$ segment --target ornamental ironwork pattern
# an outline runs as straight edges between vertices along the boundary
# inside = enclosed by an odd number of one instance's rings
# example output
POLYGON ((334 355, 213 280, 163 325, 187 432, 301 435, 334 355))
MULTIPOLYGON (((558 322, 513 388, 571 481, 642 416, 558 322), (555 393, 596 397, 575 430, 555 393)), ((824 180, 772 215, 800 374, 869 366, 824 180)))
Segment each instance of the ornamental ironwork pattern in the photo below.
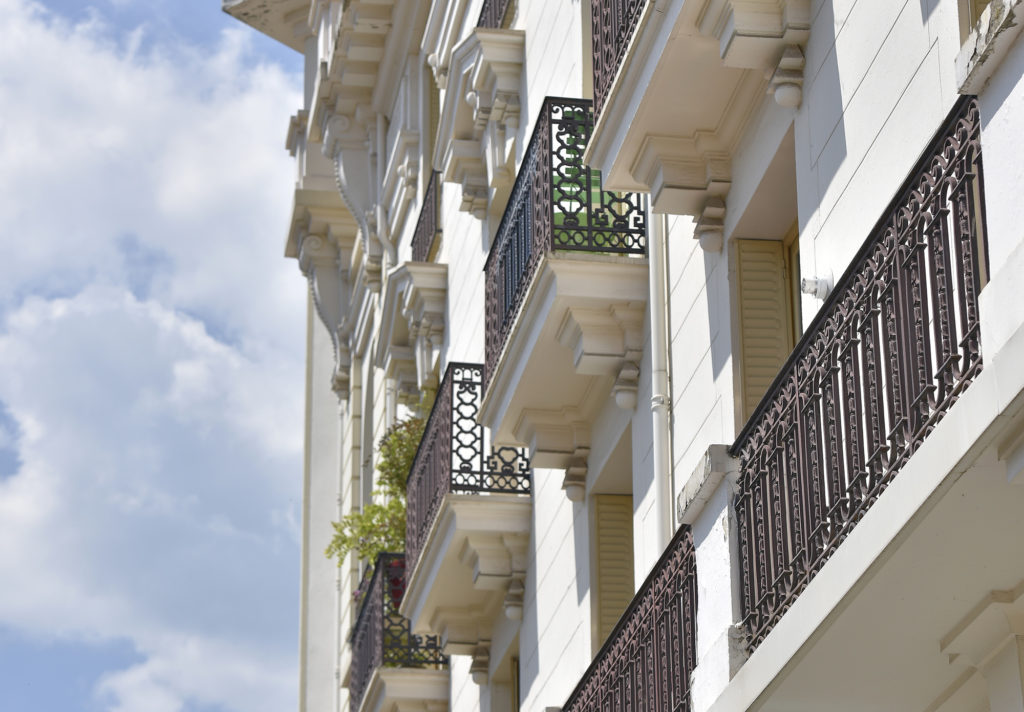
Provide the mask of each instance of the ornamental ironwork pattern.
POLYGON ((412 239, 412 259, 416 262, 427 262, 436 237, 442 232, 439 222, 439 171, 433 171, 427 185, 421 209, 412 239))
POLYGON ((690 708, 690 676, 696 666, 696 632, 697 594, 695 554, 690 529, 684 525, 677 533, 628 607, 563 707, 563 712, 618 712, 622 710, 649 710, 661 712, 688 712, 690 708))
POLYGON ((411 633, 409 621, 399 614, 398 609, 405 590, 405 555, 398 553, 380 553, 377 558, 350 639, 352 650, 351 676, 349 684, 351 712, 357 712, 374 671, 381 667, 422 668, 440 668, 448 664, 448 658, 442 654, 437 636, 418 636, 411 633))
POLYGON ((602 190, 601 173, 583 164, 583 153, 593 128, 592 104, 589 100, 547 97, 544 101, 486 264, 485 378, 488 382, 519 310, 526 289, 544 254, 554 251, 571 251, 642 256, 646 254, 646 207, 644 197, 637 193, 621 193, 602 190))
POLYGON ((477 23, 477 27, 493 29, 500 29, 504 27, 507 19, 507 15, 512 5, 512 0, 484 0, 484 2, 477 23))
POLYGON ((600 115, 614 79, 624 57, 626 50, 647 0, 591 0, 593 85, 595 114, 600 115))
POLYGON ((408 560, 414 569, 419 559, 423 544, 446 494, 504 493, 529 495, 531 491, 529 457, 524 449, 508 447, 491 447, 488 455, 485 429, 475 420, 481 404, 483 385, 483 368, 481 364, 453 363, 448 365, 421 440, 407 484, 407 516, 406 549, 408 560))
POLYGON ((757 647, 982 368, 977 295, 987 278, 981 156, 977 102, 972 98, 961 101, 841 279, 731 449, 740 459, 739 491, 736 499, 744 618, 750 651, 757 647))

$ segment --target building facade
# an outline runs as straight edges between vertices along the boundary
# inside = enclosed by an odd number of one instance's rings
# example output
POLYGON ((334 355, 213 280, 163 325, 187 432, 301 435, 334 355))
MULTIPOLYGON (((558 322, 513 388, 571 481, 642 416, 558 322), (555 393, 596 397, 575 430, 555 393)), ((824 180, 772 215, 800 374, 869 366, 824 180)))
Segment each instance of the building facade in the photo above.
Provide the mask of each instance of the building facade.
POLYGON ((584 710, 1024 712, 1024 141, 1024 0, 224 0, 224 10, 304 55, 306 92, 286 134, 298 170, 285 251, 309 278, 299 712, 584 710), (422 407, 427 426, 408 480, 406 549, 367 563, 326 559, 331 524, 374 498, 376 443, 391 424, 422 407))

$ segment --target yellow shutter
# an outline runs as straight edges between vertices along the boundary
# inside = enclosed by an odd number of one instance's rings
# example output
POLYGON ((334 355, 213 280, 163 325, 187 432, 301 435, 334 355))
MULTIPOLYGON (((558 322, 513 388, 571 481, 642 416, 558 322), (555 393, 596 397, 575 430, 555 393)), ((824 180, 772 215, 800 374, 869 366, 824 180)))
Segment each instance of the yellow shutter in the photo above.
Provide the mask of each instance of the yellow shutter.
POLYGON ((736 293, 738 298, 739 376, 741 426, 745 423, 788 357, 793 347, 793 332, 791 300, 786 270, 786 251, 782 242, 769 240, 742 240, 735 240, 737 246, 736 293))
POLYGON ((594 649, 595 653, 611 632, 634 595, 633 574, 632 497, 628 495, 594 495, 596 532, 595 583, 593 590, 596 598, 594 635, 594 649))

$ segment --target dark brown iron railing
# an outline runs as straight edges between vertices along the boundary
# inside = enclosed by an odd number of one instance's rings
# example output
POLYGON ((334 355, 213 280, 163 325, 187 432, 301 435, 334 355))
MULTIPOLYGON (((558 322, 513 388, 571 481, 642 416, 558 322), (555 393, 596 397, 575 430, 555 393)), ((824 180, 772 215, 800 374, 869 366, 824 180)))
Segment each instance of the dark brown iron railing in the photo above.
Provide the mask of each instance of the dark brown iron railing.
POLYGON ((439 200, 440 196, 438 171, 433 171, 429 180, 424 194, 423 203, 412 239, 412 256, 414 262, 427 262, 436 237, 442 232, 439 221, 439 200))
POLYGON ((616 74, 621 64, 629 42, 633 34, 647 0, 591 0, 593 84, 595 115, 600 115, 616 74))
POLYGON ((442 500, 447 493, 498 493, 527 494, 531 492, 529 459, 525 450, 511 447, 492 448, 488 455, 485 429, 475 421, 481 404, 483 368, 480 364, 449 363, 424 431, 407 484, 407 515, 406 552, 411 569, 416 567, 422 547, 437 514, 442 500))
POLYGON ((616 712, 620 710, 655 710, 667 712, 686 712, 691 709, 689 692, 691 674, 696 666, 696 633, 697 593, 695 556, 690 528, 684 525, 677 533, 628 607, 563 707, 563 712, 616 712))
POLYGON ((369 584, 360 587, 365 589, 360 610, 350 637, 352 649, 351 677, 349 684, 351 712, 357 712, 374 671, 381 667, 424 668, 440 668, 448 665, 448 658, 442 654, 437 636, 418 636, 411 633, 409 621, 399 614, 398 610, 405 588, 405 558, 403 554, 383 553, 377 557, 369 584))
POLYGON ((512 0, 484 0, 484 2, 478 20, 477 27, 493 29, 500 29, 504 27, 507 20, 507 16, 513 4, 512 0))
POLYGON ((646 255, 646 203, 638 193, 619 193, 602 190, 601 174, 583 164, 582 156, 593 127, 591 101, 548 97, 544 101, 486 264, 485 380, 489 382, 521 304, 526 289, 539 264, 542 255, 554 251, 573 251, 638 255, 646 255))
POLYGON ((977 101, 968 98, 960 103, 838 283, 731 449, 740 460, 739 492, 735 501, 740 547, 743 612, 751 651, 759 644, 981 370, 977 295, 987 278, 980 142, 977 101))

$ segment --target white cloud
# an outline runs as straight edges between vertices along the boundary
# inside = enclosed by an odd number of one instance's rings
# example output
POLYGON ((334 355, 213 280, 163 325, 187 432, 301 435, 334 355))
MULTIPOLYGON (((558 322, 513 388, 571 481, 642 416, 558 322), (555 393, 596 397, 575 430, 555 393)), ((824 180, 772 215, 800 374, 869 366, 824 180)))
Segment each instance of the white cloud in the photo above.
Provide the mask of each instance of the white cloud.
POLYGON ((116 38, 98 16, 74 26, 23 0, 0 0, 0 194, 0 401, 17 427, 0 426, 0 447, 16 446, 20 469, 0 480, 0 543, 0 579, 18 584, 0 587, 0 625, 38 636, 90 641, 129 640, 143 659, 128 669, 109 671, 95 691, 109 710, 181 710, 188 702, 256 712, 290 706, 295 686, 297 515, 301 467, 301 416, 305 290, 295 265, 281 258, 292 166, 281 146, 288 115, 300 102, 297 78, 254 60, 243 28, 226 32, 211 50, 140 44, 140 36, 116 38))

